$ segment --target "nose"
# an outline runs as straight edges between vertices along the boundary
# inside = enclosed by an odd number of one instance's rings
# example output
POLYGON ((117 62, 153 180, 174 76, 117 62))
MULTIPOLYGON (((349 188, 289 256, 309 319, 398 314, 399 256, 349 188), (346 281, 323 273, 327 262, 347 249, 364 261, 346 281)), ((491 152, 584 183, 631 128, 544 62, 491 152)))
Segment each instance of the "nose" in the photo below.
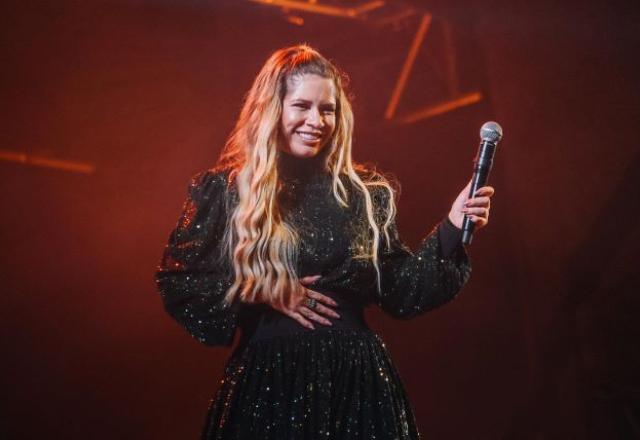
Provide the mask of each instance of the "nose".
POLYGON ((320 128, 324 127, 324 121, 320 112, 318 108, 312 108, 309 113, 308 116, 306 123, 310 126, 316 128, 320 128))

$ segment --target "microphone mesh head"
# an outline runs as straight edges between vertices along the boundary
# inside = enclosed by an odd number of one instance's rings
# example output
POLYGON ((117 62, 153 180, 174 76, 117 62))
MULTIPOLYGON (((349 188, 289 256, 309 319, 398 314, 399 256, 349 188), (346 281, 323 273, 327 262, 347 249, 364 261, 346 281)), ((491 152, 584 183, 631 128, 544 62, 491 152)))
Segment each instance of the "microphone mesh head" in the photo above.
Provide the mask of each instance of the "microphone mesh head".
POLYGON ((490 121, 483 124, 480 130, 480 136, 481 140, 496 143, 500 141, 502 137, 503 133, 502 128, 498 123, 493 121, 490 121))

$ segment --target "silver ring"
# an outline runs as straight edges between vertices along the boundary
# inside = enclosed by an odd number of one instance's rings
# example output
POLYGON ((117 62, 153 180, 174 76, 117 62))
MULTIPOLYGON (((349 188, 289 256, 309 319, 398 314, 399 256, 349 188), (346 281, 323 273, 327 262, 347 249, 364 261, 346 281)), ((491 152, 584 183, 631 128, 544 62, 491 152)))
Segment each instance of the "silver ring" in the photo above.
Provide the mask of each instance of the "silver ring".
POLYGON ((313 298, 307 298, 306 303, 306 305, 309 309, 313 310, 315 309, 317 304, 317 300, 313 298))

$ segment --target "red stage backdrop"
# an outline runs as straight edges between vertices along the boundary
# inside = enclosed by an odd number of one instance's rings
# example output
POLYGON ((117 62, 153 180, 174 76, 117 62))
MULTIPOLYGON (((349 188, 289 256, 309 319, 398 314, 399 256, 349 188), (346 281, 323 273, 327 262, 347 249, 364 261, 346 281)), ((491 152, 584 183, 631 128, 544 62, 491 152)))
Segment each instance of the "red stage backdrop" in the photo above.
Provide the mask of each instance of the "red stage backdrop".
MULTIPOLYGON (((405 240, 413 245, 447 214, 451 201, 469 178, 481 123, 495 118, 506 130, 490 182, 496 187, 490 226, 477 235, 470 251, 474 264, 472 279, 455 302, 410 322, 394 321, 372 308, 368 319, 387 343, 405 383, 425 439, 630 438, 639 432, 638 279, 638 198, 635 191, 640 171, 638 135, 638 14, 620 2, 564 4, 553 2, 429 2, 388 0, 382 9, 355 19, 281 8, 259 2, 177 1, 60 1, 53 2, 5 1, 2 7, 2 129, 0 133, 0 198, 2 209, 2 292, 0 303, 2 334, 3 438, 128 439, 196 439, 230 350, 200 346, 165 315, 153 281, 155 266, 180 210, 190 176, 214 164, 255 74, 273 49, 305 41, 336 61, 350 75, 356 118, 355 157, 373 162, 402 181, 398 223, 405 240)), ((317 1, 342 7, 359 2, 317 1)))

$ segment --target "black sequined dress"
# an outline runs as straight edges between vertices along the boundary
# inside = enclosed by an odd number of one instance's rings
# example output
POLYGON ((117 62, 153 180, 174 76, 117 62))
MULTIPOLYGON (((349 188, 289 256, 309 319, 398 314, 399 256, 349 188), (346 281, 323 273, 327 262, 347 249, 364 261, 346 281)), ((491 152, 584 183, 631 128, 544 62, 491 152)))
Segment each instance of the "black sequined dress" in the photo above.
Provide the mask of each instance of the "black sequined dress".
MULTIPOLYGON (((396 227, 392 224, 390 248, 380 245, 381 294, 377 291, 375 269, 370 261, 353 258, 359 245, 358 232, 363 226, 363 200, 356 191, 349 191, 349 208, 342 208, 333 196, 331 176, 323 171, 287 181, 287 220, 295 226, 300 238, 298 276, 323 275, 311 288, 330 296, 337 302, 340 319, 330 318, 333 327, 315 323, 315 330, 304 328, 294 320, 264 305, 225 305, 222 300, 232 281, 229 263, 220 257, 225 226, 237 195, 234 187, 227 185, 226 173, 207 171, 195 176, 189 185, 189 195, 175 230, 171 234, 156 276, 156 281, 167 311, 196 339, 207 345, 231 345, 238 327, 242 335, 225 368, 225 375, 209 409, 202 439, 358 439, 399 440, 419 438, 413 414, 397 372, 381 339, 368 328, 363 316, 363 308, 374 303, 395 317, 410 318, 446 303, 456 295, 469 277, 470 265, 460 241, 460 231, 447 221, 443 222, 424 239, 416 252, 409 250, 398 237, 396 227)), ((378 214, 389 202, 385 191, 373 189, 371 195, 378 214)))

